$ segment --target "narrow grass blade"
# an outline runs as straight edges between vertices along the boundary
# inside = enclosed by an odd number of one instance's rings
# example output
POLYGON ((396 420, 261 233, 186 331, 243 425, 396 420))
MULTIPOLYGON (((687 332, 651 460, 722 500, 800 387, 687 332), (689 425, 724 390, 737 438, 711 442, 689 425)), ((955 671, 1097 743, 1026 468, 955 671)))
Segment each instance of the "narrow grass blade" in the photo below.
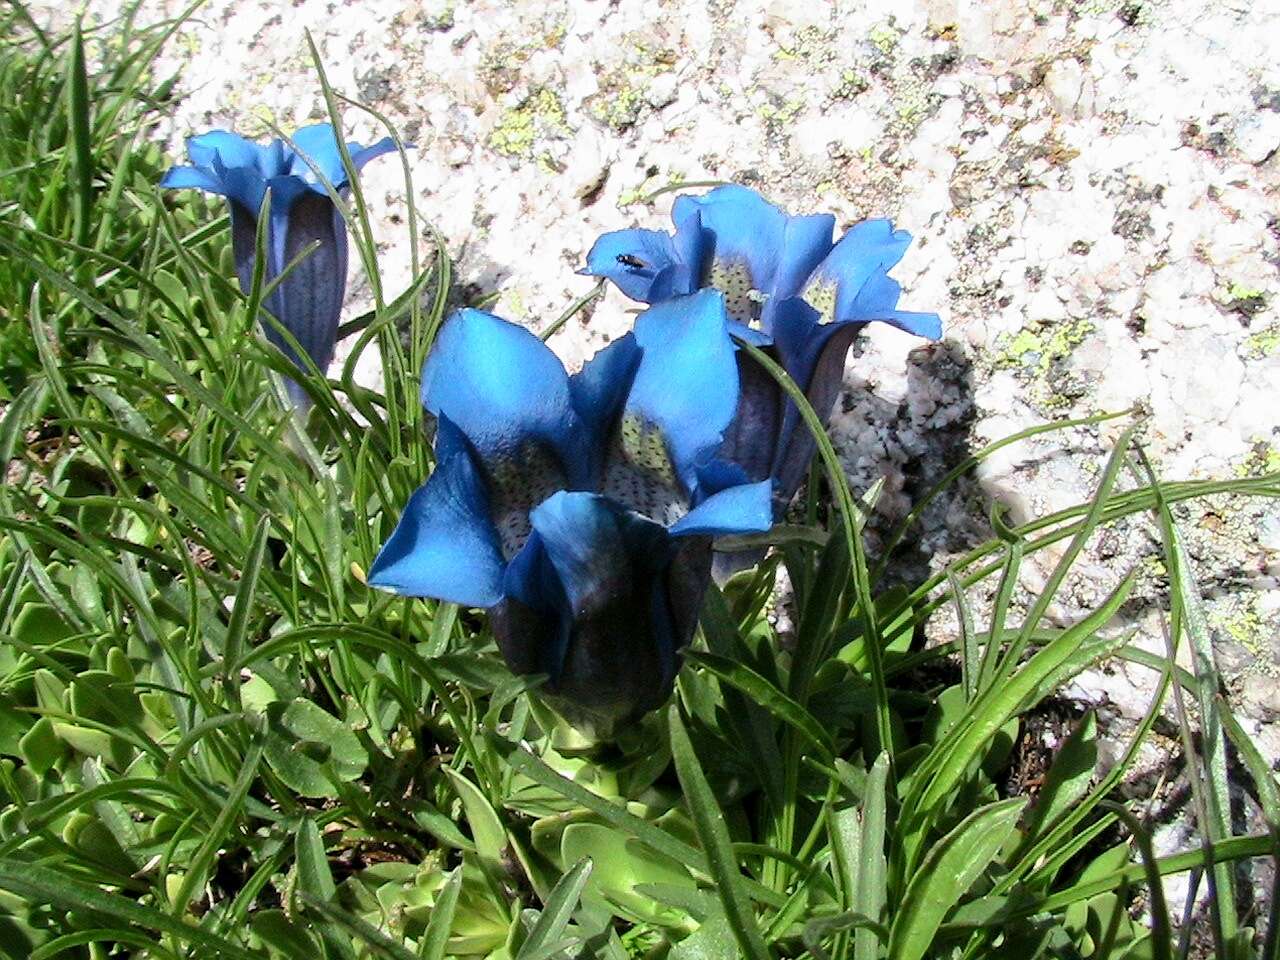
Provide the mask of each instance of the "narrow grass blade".
MULTIPOLYGON (((270 527, 270 518, 264 515, 258 523, 242 568, 240 583, 237 590, 227 630, 223 661, 228 668, 240 660, 250 619, 255 606, 256 592, 266 552, 267 540, 270 527)), ((239 675, 228 670, 223 677, 224 690, 232 709, 239 710, 241 705, 239 675)))
POLYGON ((574 865, 556 884, 542 910, 537 922, 517 954, 515 960, 529 960, 542 954, 560 941, 576 907, 592 870, 592 860, 584 858, 574 865))
MULTIPOLYGON (((996 596, 993 602, 990 625, 979 668, 978 689, 985 689, 990 683, 1000 659, 1005 626, 1014 591, 1018 583, 1024 547, 1021 538, 1009 543, 1008 550, 996 596)), ((948 576, 954 578, 954 573, 948 569, 948 576)))
POLYGON ((537 334, 544 342, 557 332, 570 320, 589 305, 593 301, 601 296, 605 290, 606 282, 602 279, 587 293, 577 299, 558 317, 537 334))
POLYGON ((257 776, 263 753, 262 741, 252 745, 235 782, 230 790, 216 820, 210 825, 194 855, 188 861, 180 887, 172 900, 172 912, 176 920, 181 917, 186 911, 192 895, 198 884, 202 884, 219 848, 224 842, 236 818, 240 816, 245 799, 257 776))
MULTIPOLYGON (((890 750, 893 742, 891 717, 884 674, 880 632, 874 605, 870 592, 870 581, 861 534, 862 512, 856 507, 844 470, 820 420, 800 388, 784 369, 759 348, 744 341, 738 341, 739 348, 746 353, 774 379, 795 405, 814 439, 839 509, 846 547, 852 564, 852 574, 858 615, 862 622, 870 683, 875 703, 876 729, 882 749, 890 750)), ((890 759, 890 780, 895 780, 892 753, 890 759)))
MULTIPOLYGON (((1044 911, 1054 912, 1102 893, 1111 892, 1123 884, 1146 880, 1147 868, 1144 864, 1130 864, 1125 867, 1105 876, 1079 883, 1012 911, 1011 916, 1024 916, 1044 911)), ((1272 851, 1273 838, 1269 835, 1234 836, 1212 849, 1213 863, 1226 863, 1246 858, 1267 855, 1272 851)), ((1204 866, 1204 853, 1196 849, 1160 858, 1155 861, 1156 870, 1162 877, 1190 871, 1204 866)))
POLYGON ((1215 944, 1219 956, 1227 956, 1238 935, 1239 925, 1235 902, 1235 874, 1231 864, 1211 864, 1211 848, 1232 835, 1229 789, 1227 781, 1225 739, 1218 714, 1217 694, 1220 682, 1204 607, 1180 534, 1154 469, 1140 447, 1136 455, 1156 497, 1156 515, 1160 526, 1172 597, 1170 623, 1165 629, 1168 661, 1176 664, 1178 644, 1184 631, 1191 645, 1195 691, 1200 717, 1200 736, 1197 743, 1179 684, 1174 687, 1174 696, 1200 830, 1210 888, 1215 944), (1203 769, 1196 769, 1195 758, 1200 757, 1203 769))
MULTIPOLYGON (((761 707, 733 689, 723 690, 729 720, 762 784, 770 809, 776 813, 782 810, 787 802, 783 761, 774 725, 769 716, 761 707)), ((743 645, 738 626, 722 592, 713 584, 707 591, 700 616, 700 623, 709 651, 727 657, 741 657, 743 645)))
POLYGON ((419 960, 444 960, 447 941, 451 930, 461 888, 462 868, 460 867, 452 871, 438 894, 424 934, 419 944, 419 960))
POLYGON ((359 918, 351 915, 328 902, 308 893, 300 892, 300 896, 308 910, 317 914, 336 926, 342 928, 365 944, 373 956, 388 958, 388 960, 419 960, 408 949, 392 940, 386 934, 359 918))
POLYGON ((1135 582, 1135 574, 1131 573, 1098 609, 1068 629, 1034 655, 1023 668, 1006 681, 1000 682, 970 708, 949 737, 939 745, 934 773, 927 781, 919 780, 921 793, 918 803, 911 808, 927 817, 937 812, 935 808, 959 783, 975 757, 1005 723, 1028 705, 1027 700, 1040 686, 1042 680, 1054 672, 1073 655, 1082 643, 1110 621, 1126 600, 1135 582))
POLYGON ((93 187, 92 178, 94 170, 91 109, 81 25, 78 18, 73 28, 65 89, 67 93, 67 116, 75 189, 73 201, 74 207, 74 234, 77 245, 88 246, 90 241, 93 211, 93 187))
POLYGON ((1224 729, 1254 781, 1258 801, 1273 838, 1273 877, 1264 946, 1260 955, 1264 960, 1277 960, 1280 956, 1280 791, 1269 763, 1264 759, 1250 737, 1235 718, 1224 698, 1218 696, 1218 709, 1224 729))
POLYGON ((947 570, 947 577, 955 603, 960 634, 962 679, 966 699, 971 701, 975 699, 980 688, 980 657, 975 635, 973 618, 964 589, 951 570, 947 570))
POLYGON ((800 733, 819 753, 824 762, 829 762, 835 753, 835 746, 828 731, 811 713, 772 684, 764 677, 744 664, 735 662, 727 657, 708 652, 688 651, 685 658, 703 667, 723 682, 739 691, 800 733))
POLYGON ((1087 792, 1097 764, 1096 723, 1095 715, 1091 710, 1076 726, 1058 750, 1048 771, 1025 829, 1027 837, 1035 837, 1045 828, 1051 825, 1087 792))
POLYGON ((934 500, 957 479, 999 450, 1018 442, 1040 435, 1081 426, 1087 426, 1115 419, 1134 416, 1134 409, 1100 414, 1073 420, 1061 420, 1035 426, 1003 438, 972 454, 946 474, 918 500, 910 513, 895 529, 886 542, 881 552, 882 559, 874 572, 873 582, 879 581, 898 544, 934 500))
POLYGON ((1012 835, 1026 802, 1026 798, 1013 798, 988 805, 973 812, 933 847, 908 885, 891 927, 888 952, 889 960, 921 960, 929 950, 939 927, 946 916, 988 867, 1006 840, 1012 835))
POLYGON ((30 902, 51 904, 66 910, 95 912, 137 925, 145 929, 168 934, 176 939, 210 951, 211 955, 228 960, 260 960, 259 956, 223 938, 211 934, 202 928, 149 907, 141 905, 122 895, 104 891, 95 886, 71 879, 52 869, 38 864, 10 859, 0 860, 0 886, 30 902))
POLYGON ((761 936, 732 846, 724 816, 707 781, 681 718, 678 704, 672 704, 669 710, 671 748, 678 776, 700 840, 706 853, 709 868, 731 929, 744 957, 750 960, 770 960, 770 953, 761 936))
POLYGON ((1170 918, 1150 833, 1130 811, 1122 805, 1104 800, 1102 807, 1109 810, 1122 820, 1136 843, 1147 882, 1152 932, 1151 939, 1155 960, 1172 960, 1173 953, 1170 918))
MULTIPOLYGON (((886 904, 887 867, 885 849, 887 822, 887 783, 889 767, 888 753, 882 752, 873 763, 864 786, 859 881, 853 906, 854 912, 878 921, 886 904)), ((873 931, 860 928, 854 934, 854 960, 876 960, 880 942, 873 931)))
POLYGON ((52 960, 74 954, 69 954, 75 947, 99 944, 109 947, 124 945, 139 948, 141 956, 153 956, 170 960, 178 960, 177 955, 150 938, 126 928, 95 928, 88 930, 82 930, 60 936, 46 942, 30 953, 29 960, 52 960))
POLYGON ((861 869, 862 839, 862 820, 860 811, 854 806, 831 808, 827 810, 827 829, 831 854, 842 902, 847 909, 852 909, 859 887, 859 876, 861 869))

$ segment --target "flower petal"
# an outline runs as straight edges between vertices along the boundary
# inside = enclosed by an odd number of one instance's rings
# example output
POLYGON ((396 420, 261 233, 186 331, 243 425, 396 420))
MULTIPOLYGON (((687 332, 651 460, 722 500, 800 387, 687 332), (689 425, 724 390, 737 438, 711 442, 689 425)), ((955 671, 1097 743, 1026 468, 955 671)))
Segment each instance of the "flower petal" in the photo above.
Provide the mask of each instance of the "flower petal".
POLYGON ((815 214, 804 216, 788 216, 785 227, 782 253, 775 278, 769 289, 770 294, 775 300, 796 295, 813 270, 832 252, 835 217, 830 214, 815 214))
MULTIPOLYGON (((740 351, 737 355, 740 389, 736 412, 724 434, 718 457, 738 465, 747 479, 757 481, 770 477, 783 408, 783 394, 777 382, 751 357, 740 351)), ((776 350, 769 346, 765 351, 776 356, 776 350)))
POLYGON ((523 449, 530 444, 550 445, 560 459, 568 477, 576 485, 585 480, 589 465, 586 445, 588 441, 572 402, 568 377, 559 360, 539 338, 523 328, 480 310, 465 309, 455 312, 444 325, 423 368, 421 394, 425 409, 438 416, 446 416, 460 428, 491 472, 499 463, 520 460, 523 449))
POLYGON ((604 449, 631 387, 642 353, 632 334, 628 333, 614 341, 600 351, 568 380, 572 405, 585 426, 593 459, 592 468, 593 474, 601 467, 604 449))
POLYGON ((311 183, 317 183, 316 174, 307 160, 336 188, 346 179, 338 144, 332 124, 320 123, 298 129, 291 136, 292 145, 288 173, 311 183))
POLYGON ((696 231, 702 235, 701 282, 725 292, 729 316, 746 324, 761 316, 761 302, 794 295, 811 272, 831 250, 834 219, 830 214, 790 217, 752 190, 738 185, 724 185, 701 197, 684 196, 678 199, 672 213, 677 226, 677 246, 694 245, 692 237, 696 231))
POLYGON ((672 211, 678 232, 696 224, 701 236, 701 285, 721 291, 725 297, 726 310, 731 318, 748 325, 759 320, 765 292, 770 290, 777 270, 785 233, 785 216, 753 190, 735 184, 718 187, 702 197, 683 196, 677 199, 672 211))
POLYGON ((192 164, 198 167, 215 170, 220 166, 229 170, 239 168, 252 169, 262 180, 283 173, 283 154, 279 140, 264 145, 256 143, 230 131, 214 130, 187 139, 187 151, 192 164))
MULTIPOLYGON (((597 494, 562 491, 550 497, 532 511, 531 519, 561 584, 570 609, 578 615, 602 609, 614 598, 629 592, 634 577, 619 521, 622 508, 597 494)), ((655 538, 662 532, 660 527, 652 524, 655 538)))
POLYGON ((848 316, 841 316, 840 319, 873 320, 885 322, 908 333, 934 340, 941 340, 942 328, 940 319, 936 313, 897 311, 896 306, 901 293, 901 286, 884 272, 869 277, 848 308, 848 316))
POLYGON ((911 333, 936 339, 941 337, 941 324, 935 314, 906 312, 895 310, 901 287, 886 274, 901 258, 910 245, 911 236, 906 230, 894 230, 891 221, 879 219, 860 222, 851 228, 814 272, 801 294, 824 321, 882 320, 911 333))
POLYGON ((371 567, 368 582, 373 586, 407 596, 433 597, 467 606, 489 607, 501 600, 503 565, 495 531, 488 518, 488 505, 483 481, 468 454, 462 452, 440 463, 424 485, 413 494, 392 534, 371 567))
MULTIPOLYGON (((267 299, 266 306, 292 335, 323 374, 333 358, 337 330, 344 298, 348 259, 348 242, 345 224, 329 197, 308 192, 293 201, 282 217, 273 210, 271 245, 273 250, 271 278, 277 277, 286 265, 313 243, 318 242, 318 246, 290 272, 267 299)), ((304 366, 276 330, 268 326, 267 337, 300 367, 304 366)))
POLYGON ((669 696, 678 666, 678 650, 690 640, 707 581, 710 561, 705 538, 675 543, 661 527, 596 494, 562 492, 547 500, 533 512, 535 532, 522 554, 507 570, 508 599, 495 611, 494 629, 505 658, 520 673, 534 663, 550 677, 546 690, 555 705, 575 726, 609 734, 617 725, 661 704, 669 696))
POLYGON ((221 179, 207 170, 190 166, 175 166, 166 172, 159 183, 162 188, 196 188, 215 194, 224 195, 224 189, 221 179))
MULTIPOLYGON (((301 128, 294 133, 291 139, 296 152, 289 158, 289 173, 303 180, 315 193, 328 194, 317 175, 317 170, 335 190, 341 190, 349 183, 334 129, 329 123, 320 123, 301 128)), ((346 144, 353 164, 357 171, 368 161, 395 149, 394 141, 387 137, 368 147, 353 142, 346 144)))
POLYGON ((723 300, 718 292, 710 290, 660 303, 642 314, 635 323, 635 340, 643 350, 623 415, 657 428, 665 442, 671 464, 687 491, 697 488, 697 465, 717 448, 737 406, 739 381, 734 346, 728 332, 723 300))
POLYGON ((678 266, 670 236, 659 231, 634 229, 605 233, 596 240, 587 256, 587 265, 581 273, 610 279, 626 297, 642 302, 651 303, 670 295, 670 273, 678 266))
MULTIPOLYGON (((256 209, 252 211, 235 199, 227 198, 231 224, 233 260, 242 291, 247 295, 250 292, 256 251, 256 229, 257 213, 256 209)), ((267 250, 270 250, 270 234, 267 239, 267 250)), ((268 275, 270 272, 270 259, 268 255, 268 275)), ((264 274, 264 281, 268 278, 264 274)))
MULTIPOLYGON (((365 164, 371 160, 388 153, 396 152, 396 143, 391 137, 385 137, 369 146, 364 146, 354 143, 348 145, 354 167, 359 172, 365 164)), ((411 148, 412 144, 405 144, 406 149, 411 148)))
POLYGON ((671 536, 692 536, 701 535, 714 536, 768 531, 773 523, 773 484, 768 478, 760 482, 730 487, 710 496, 669 528, 671 536))
MULTIPOLYGON (((801 387, 823 426, 827 424, 842 385, 846 357, 853 340, 865 324, 854 321, 818 325, 815 311, 800 299, 791 299, 782 305, 786 308, 779 314, 775 342, 784 368, 801 387)), ((775 492, 780 504, 788 503, 803 479, 817 444, 794 404, 786 401, 777 435, 778 443, 774 457, 775 492)))

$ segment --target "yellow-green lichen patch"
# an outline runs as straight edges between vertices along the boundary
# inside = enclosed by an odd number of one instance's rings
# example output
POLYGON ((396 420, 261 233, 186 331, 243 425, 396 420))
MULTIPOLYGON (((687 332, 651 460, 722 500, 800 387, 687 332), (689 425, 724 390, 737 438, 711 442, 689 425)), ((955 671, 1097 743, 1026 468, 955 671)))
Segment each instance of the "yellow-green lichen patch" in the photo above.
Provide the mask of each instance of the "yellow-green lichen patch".
POLYGON ((779 126, 788 124, 796 118, 805 106, 804 100, 796 96, 779 103, 766 102, 757 108, 757 113, 766 124, 779 126))
POLYGON ((831 62, 836 58, 837 48, 835 42, 839 35, 837 31, 823 29, 816 26, 806 26, 795 32, 786 43, 780 43, 772 55, 774 60, 780 62, 800 62, 810 65, 820 65, 831 62))
POLYGON ((881 54, 886 56, 890 55, 897 46, 899 41, 899 32, 887 23, 880 23, 872 27, 868 34, 868 40, 881 54))
POLYGON ((1244 459, 1236 464, 1234 470, 1237 477, 1241 478, 1266 475, 1280 472, 1280 451, 1263 438, 1255 438, 1251 451, 1244 459))
POLYGON ((1214 609, 1210 618, 1234 641, 1256 657, 1265 657, 1275 632, 1275 625, 1267 623, 1259 608, 1257 594, 1249 592, 1231 596, 1224 605, 1226 609, 1214 609))
POLYGON ((1267 302, 1265 291, 1245 284, 1233 281, 1225 287, 1215 291, 1214 299, 1227 308, 1236 311, 1245 316, 1252 316, 1266 310, 1267 302))
POLYGON ((496 152, 514 159, 533 159, 538 142, 548 138, 562 136, 566 130, 566 115, 560 100, 554 92, 546 88, 541 88, 531 94, 516 107, 504 112, 490 135, 489 144, 496 152))
POLYGON ((1095 329, 1093 323, 1085 318, 1053 324, 1047 328, 1024 327, 1005 343, 997 360, 997 365, 1007 367, 1029 367, 1040 375, 1046 375, 1054 362, 1065 357, 1095 329))
POLYGON ((1035 326, 1024 327, 1001 344, 994 360, 995 367, 1019 370, 1031 381, 1036 399, 1049 406, 1067 406, 1071 400, 1061 392, 1060 379, 1050 374, 1096 329, 1091 320, 1082 319, 1056 323, 1047 327, 1035 326))
POLYGON ((643 90, 639 87, 628 84, 619 87, 603 90, 589 99, 588 108, 592 116, 615 132, 620 132, 635 125, 639 119, 644 103, 643 90))
POLYGON ((1259 359, 1273 355, 1280 349, 1280 323, 1266 328, 1250 335, 1245 341, 1246 355, 1251 359, 1259 359))
POLYGON ((870 85, 869 80, 858 71, 852 68, 845 68, 841 73, 838 82, 831 92, 830 97, 834 100, 844 100, 851 99, 867 90, 870 85))
POLYGON ((610 64, 597 65, 598 91, 586 100, 585 105, 594 118, 616 133, 627 129, 638 123, 648 102, 651 81, 658 75, 668 71, 679 60, 675 49, 654 46, 649 37, 634 33, 623 37, 618 46, 623 55, 621 61, 610 64))

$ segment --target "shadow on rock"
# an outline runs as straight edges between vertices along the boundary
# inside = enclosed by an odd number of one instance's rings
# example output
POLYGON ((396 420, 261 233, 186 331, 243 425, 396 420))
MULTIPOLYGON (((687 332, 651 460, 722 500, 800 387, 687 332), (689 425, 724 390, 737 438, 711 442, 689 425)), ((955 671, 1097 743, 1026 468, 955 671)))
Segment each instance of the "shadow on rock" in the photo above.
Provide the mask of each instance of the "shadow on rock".
MULTIPOLYGON (((865 375, 847 382, 832 420, 833 439, 856 495, 864 492, 882 477, 885 483, 873 518, 868 527, 868 550, 873 563, 878 561, 890 535, 941 478, 971 455, 970 434, 974 416, 972 363, 959 344, 946 342, 915 348, 907 358, 905 396, 893 402, 880 395, 875 379, 865 375)), ((990 539, 993 533, 987 520, 986 498, 975 480, 962 476, 935 497, 892 552, 879 588, 895 585, 914 587, 930 577, 934 555, 955 555, 990 539)), ((855 359, 855 372, 863 366, 855 359)))

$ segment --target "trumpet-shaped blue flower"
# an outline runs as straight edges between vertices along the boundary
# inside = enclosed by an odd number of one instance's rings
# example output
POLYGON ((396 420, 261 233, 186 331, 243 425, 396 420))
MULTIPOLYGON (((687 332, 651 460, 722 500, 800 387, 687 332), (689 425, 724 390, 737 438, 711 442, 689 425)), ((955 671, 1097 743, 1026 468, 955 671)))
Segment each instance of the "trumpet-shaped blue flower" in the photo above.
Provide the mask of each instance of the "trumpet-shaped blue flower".
POLYGON ((721 294, 709 291, 653 307, 637 319, 634 331, 602 350, 577 375, 569 376, 549 348, 525 329, 478 310, 460 310, 446 323, 423 369, 422 401, 437 419, 436 470, 412 497, 369 573, 371 585, 407 595, 433 597, 490 610, 497 643, 513 672, 546 674, 546 692, 574 724, 601 734, 661 704, 671 691, 682 648, 692 635, 710 571, 710 539, 716 535, 766 531, 772 523, 769 481, 747 483, 740 470, 715 458, 738 404, 739 375, 721 294))
MULTIPOLYGON (((636 229, 603 234, 589 251, 585 273, 610 279, 628 298, 656 304, 712 287, 723 292, 735 336, 766 349, 800 386, 825 425, 841 386, 845 358, 856 334, 869 322, 878 321, 933 340, 942 336, 938 315, 898 310, 901 287, 887 274, 909 247, 911 236, 883 219, 857 223, 834 242, 835 218, 830 215, 788 216, 748 188, 727 184, 700 197, 680 196, 673 206, 674 234, 636 229)), ((749 480, 772 479, 779 516, 799 487, 815 446, 795 407, 771 378, 744 354, 739 363, 742 384, 738 412, 726 433, 720 456, 739 466, 749 480)))
MULTIPOLYGON (((340 195, 349 187, 334 129, 328 123, 304 127, 293 134, 293 149, 277 138, 264 145, 255 143, 229 131, 214 130, 187 140, 190 165, 172 167, 161 180, 161 187, 201 189, 226 198, 230 212, 233 254, 240 287, 248 294, 254 270, 258 216, 268 189, 271 193, 266 239, 265 281, 272 281, 306 247, 319 240, 318 248, 290 272, 265 301, 264 307, 291 333, 319 370, 324 371, 332 360, 345 288, 348 257, 346 226, 325 187, 325 180, 340 195)), ((395 149, 390 137, 370 146, 347 145, 356 170, 372 159, 395 149)), ((272 325, 263 324, 267 337, 300 367, 304 365, 272 325)), ((306 396, 297 384, 290 382, 290 392, 296 403, 306 404, 306 396)))

